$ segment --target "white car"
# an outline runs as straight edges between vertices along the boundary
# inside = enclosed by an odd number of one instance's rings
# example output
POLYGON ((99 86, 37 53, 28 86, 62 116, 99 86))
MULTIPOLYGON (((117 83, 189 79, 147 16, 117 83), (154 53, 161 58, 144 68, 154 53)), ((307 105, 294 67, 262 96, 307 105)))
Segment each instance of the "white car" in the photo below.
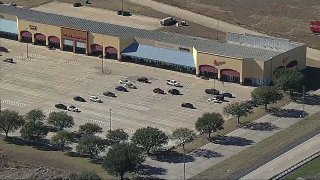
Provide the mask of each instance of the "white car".
POLYGON ((175 80, 166 80, 166 83, 169 85, 177 87, 180 86, 180 82, 175 80))
POLYGON ((75 112, 79 112, 78 108, 74 107, 76 106, 71 105, 67 107, 67 110, 70 111, 75 112))
POLYGON ((95 96, 90 96, 89 100, 94 102, 101 103, 102 103, 102 101, 99 97, 95 96))
POLYGON ((214 97, 212 98, 210 98, 206 101, 210 102, 219 103, 221 102, 218 98, 214 97))
POLYGON ((126 79, 123 79, 119 80, 119 83, 122 84, 130 84, 132 83, 128 80, 126 79))

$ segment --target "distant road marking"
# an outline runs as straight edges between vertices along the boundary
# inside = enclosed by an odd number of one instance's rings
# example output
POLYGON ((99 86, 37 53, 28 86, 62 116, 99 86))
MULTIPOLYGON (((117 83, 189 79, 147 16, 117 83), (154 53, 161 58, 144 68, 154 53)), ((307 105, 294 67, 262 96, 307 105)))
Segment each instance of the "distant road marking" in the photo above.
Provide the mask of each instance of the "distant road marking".
POLYGON ((304 149, 307 150, 311 147, 309 146, 304 149))
POLYGON ((135 132, 135 130, 133 129, 127 128, 129 129, 124 129, 124 133, 125 132, 129 134, 134 134, 135 132))
POLYGON ((1 111, 3 111, 7 109, 6 107, 2 108, 1 107, 1 111))
MULTIPOLYGON (((40 55, 41 54, 28 53, 29 58, 30 57, 44 59, 46 59, 46 56, 40 55)), ((25 53, 24 52, 24 56, 28 55, 25 53)))
POLYGON ((53 110, 45 110, 44 113, 48 115, 53 112, 56 112, 53 110))
POLYGON ((294 157, 292 156, 287 159, 289 160, 293 158, 294 157))
POLYGON ((75 61, 63 60, 64 59, 60 59, 56 60, 53 61, 57 62, 60 62, 72 65, 80 65, 80 63, 75 61))
POLYGON ((1 104, 2 103, 6 104, 20 107, 24 107, 27 106, 26 104, 15 101, 7 100, 1 100, 1 104))

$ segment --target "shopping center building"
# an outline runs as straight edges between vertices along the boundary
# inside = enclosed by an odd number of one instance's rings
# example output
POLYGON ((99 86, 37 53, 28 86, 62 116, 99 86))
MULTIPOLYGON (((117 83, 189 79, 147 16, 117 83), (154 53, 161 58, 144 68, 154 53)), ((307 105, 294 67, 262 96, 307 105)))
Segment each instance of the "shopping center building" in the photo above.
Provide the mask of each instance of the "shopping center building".
POLYGON ((300 70, 305 68, 306 64, 306 45, 279 38, 257 36, 244 34, 228 33, 225 44, 214 40, 173 33, 140 29, 82 19, 36 11, 4 5, 0 5, 0 37, 38 45, 49 46, 65 51, 96 56, 103 55, 108 60, 116 60, 130 62, 194 74, 198 76, 207 76, 224 81, 229 81, 246 85, 260 86, 270 84, 274 71, 278 69, 287 69, 300 70))

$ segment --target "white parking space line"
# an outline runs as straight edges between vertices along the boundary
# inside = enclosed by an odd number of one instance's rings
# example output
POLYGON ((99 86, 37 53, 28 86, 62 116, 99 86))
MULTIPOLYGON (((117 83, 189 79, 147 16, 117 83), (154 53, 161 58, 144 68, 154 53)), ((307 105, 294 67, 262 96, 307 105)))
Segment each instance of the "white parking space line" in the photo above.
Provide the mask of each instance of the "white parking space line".
POLYGON ((1 104, 2 103, 14 106, 23 107, 27 106, 28 105, 17 101, 7 100, 1 100, 1 104))
POLYGON ((109 127, 109 123, 98 120, 92 119, 85 118, 87 119, 83 119, 83 122, 96 124, 102 126, 109 127))

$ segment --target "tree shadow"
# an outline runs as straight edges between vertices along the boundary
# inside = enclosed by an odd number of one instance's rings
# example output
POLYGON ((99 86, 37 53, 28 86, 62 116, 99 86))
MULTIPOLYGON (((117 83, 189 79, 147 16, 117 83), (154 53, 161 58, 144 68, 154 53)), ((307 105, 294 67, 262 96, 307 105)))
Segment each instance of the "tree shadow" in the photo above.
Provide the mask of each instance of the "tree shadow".
POLYGON ((254 122, 249 122, 247 123, 241 124, 239 127, 241 128, 253 130, 266 131, 271 131, 275 130, 280 129, 280 128, 273 124, 268 122, 258 122, 260 123, 254 122))
POLYGON ((223 157, 223 155, 217 152, 205 149, 198 149, 192 152, 193 157, 203 157, 208 159, 213 158, 219 157, 223 157))
POLYGON ((36 149, 44 151, 60 151, 61 149, 61 147, 54 145, 50 143, 50 140, 44 139, 40 139, 38 138, 33 141, 25 140, 19 137, 9 137, 4 139, 8 143, 23 146, 31 146, 36 149))
MULTIPOLYGON (((168 150, 166 151, 157 151, 153 153, 150 155, 151 159, 162 162, 175 163, 183 163, 183 154, 175 151, 168 150)), ((193 156, 189 155, 185 155, 185 162, 191 162, 195 161, 195 158, 193 156)))
POLYGON ((77 152, 71 151, 67 152, 64 154, 70 157, 80 157, 85 158, 90 157, 88 155, 84 155, 77 152))
MULTIPOLYGON (((320 105, 320 96, 318 95, 314 95, 310 94, 312 95, 305 95, 304 100, 304 104, 309 105, 320 105)), ((303 98, 301 95, 300 97, 295 99, 295 103, 296 102, 300 104, 303 104, 303 98)))
POLYGON ((302 118, 304 114, 306 116, 309 114, 306 112, 301 110, 293 109, 280 109, 274 108, 268 111, 272 114, 271 115, 278 117, 295 118, 302 118))
POLYGON ((245 138, 233 136, 218 136, 212 139, 212 141, 213 143, 222 145, 226 145, 243 146, 251 145, 255 142, 252 140, 250 140, 245 138))
POLYGON ((138 172, 136 172, 140 175, 144 175, 148 176, 153 175, 164 175, 167 171, 166 169, 159 167, 155 167, 148 165, 144 164, 140 166, 138 172))

